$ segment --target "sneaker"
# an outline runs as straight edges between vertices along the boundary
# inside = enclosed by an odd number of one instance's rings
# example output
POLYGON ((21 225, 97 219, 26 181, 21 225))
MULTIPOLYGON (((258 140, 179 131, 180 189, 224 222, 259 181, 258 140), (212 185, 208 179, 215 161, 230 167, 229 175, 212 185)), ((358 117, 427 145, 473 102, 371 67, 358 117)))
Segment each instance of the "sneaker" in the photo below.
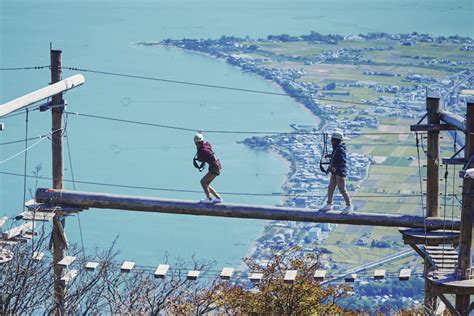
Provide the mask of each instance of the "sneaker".
POLYGON ((351 205, 347 205, 342 211, 341 213, 344 214, 346 214, 353 211, 353 206, 351 205))
POLYGON ((213 198, 212 201, 212 203, 223 203, 223 199, 221 198, 213 198))
POLYGON ((333 209, 333 205, 328 203, 324 205, 320 210, 321 211, 331 211, 333 209))
POLYGON ((213 203, 213 199, 209 198, 203 198, 205 199, 201 199, 200 202, 201 203, 213 203))

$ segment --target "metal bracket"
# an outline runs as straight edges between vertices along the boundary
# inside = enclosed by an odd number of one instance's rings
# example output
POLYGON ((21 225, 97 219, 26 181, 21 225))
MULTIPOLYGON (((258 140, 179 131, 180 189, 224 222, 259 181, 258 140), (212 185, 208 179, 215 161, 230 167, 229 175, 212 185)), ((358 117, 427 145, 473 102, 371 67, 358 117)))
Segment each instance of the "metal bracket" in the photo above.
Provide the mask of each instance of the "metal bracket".
POLYGON ((45 103, 39 106, 40 113, 46 111, 50 109, 57 108, 63 108, 63 110, 66 108, 67 104, 67 100, 63 99, 61 103, 59 104, 55 104, 53 105, 51 101, 45 103))

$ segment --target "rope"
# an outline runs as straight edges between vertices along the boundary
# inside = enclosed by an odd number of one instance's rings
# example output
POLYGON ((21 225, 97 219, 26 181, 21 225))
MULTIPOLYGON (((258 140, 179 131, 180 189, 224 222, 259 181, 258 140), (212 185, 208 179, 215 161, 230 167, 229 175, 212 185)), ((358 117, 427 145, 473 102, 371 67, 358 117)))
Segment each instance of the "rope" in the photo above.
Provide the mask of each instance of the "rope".
POLYGON ((445 242, 446 230, 446 213, 447 201, 447 197, 448 179, 448 164, 446 164, 446 167, 444 175, 444 193, 443 220, 443 227, 442 256, 442 265, 444 265, 445 242))
POLYGON ((421 197, 420 197, 422 209, 422 214, 424 221, 424 223, 425 245, 427 242, 427 235, 426 220, 424 203, 423 198, 423 194, 422 175, 421 171, 420 154, 420 145, 418 133, 415 133, 416 137, 416 143, 418 163, 419 179, 421 197))
MULTIPOLYGON (((71 155, 69 140, 68 132, 66 128, 65 129, 65 134, 67 149, 68 154, 69 164, 71 171, 73 189, 76 190, 74 172, 71 155)), ((83 236, 82 227, 80 217, 80 213, 78 213, 77 216, 79 229, 81 241, 82 251, 84 258, 85 256, 85 250, 83 236)), ((67 128, 68 114, 66 113, 65 118, 66 124, 65 124, 67 128)))
MULTIPOLYGON (((453 232, 454 228, 454 198, 452 199, 451 208, 451 229, 453 232)), ((456 166, 454 163, 453 168, 453 175, 452 179, 453 183, 452 185, 453 193, 455 192, 455 186, 456 176, 455 178, 456 172, 456 166)), ((457 131, 455 131, 454 138, 454 142, 453 149, 455 153, 457 149, 457 131)))
POLYGON ((23 201, 21 209, 24 209, 25 207, 24 202, 25 204, 26 198, 26 184, 27 180, 26 176, 27 170, 27 163, 28 153, 27 149, 28 145, 28 135, 29 117, 29 113, 30 112, 26 111, 25 124, 25 138, 24 143, 25 141, 25 148, 24 146, 25 151, 24 166, 24 173, 25 175, 23 183, 23 201))

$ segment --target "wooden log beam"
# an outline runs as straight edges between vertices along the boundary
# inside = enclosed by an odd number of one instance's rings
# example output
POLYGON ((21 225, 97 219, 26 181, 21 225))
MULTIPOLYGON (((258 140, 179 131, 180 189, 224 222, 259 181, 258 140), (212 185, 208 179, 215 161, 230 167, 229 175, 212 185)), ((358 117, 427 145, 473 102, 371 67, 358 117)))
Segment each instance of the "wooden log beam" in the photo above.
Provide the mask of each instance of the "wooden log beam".
POLYGON ((442 131, 457 130, 457 128, 449 124, 418 124, 414 125, 410 125, 410 131, 414 132, 433 131, 442 131))
POLYGON ((0 105, 0 117, 4 116, 12 112, 35 103, 71 89, 82 85, 85 81, 84 75, 78 74, 52 84, 46 87, 40 89, 8 102, 0 105))
MULTIPOLYGON (((122 210, 191 215, 224 217, 245 218, 269 220, 280 220, 306 222, 329 223, 376 226, 424 228, 426 223, 427 229, 441 229, 445 226, 442 218, 424 218, 420 216, 396 214, 390 214, 355 212, 344 214, 338 211, 325 212, 312 209, 284 207, 234 204, 213 204, 201 203, 194 201, 176 200, 135 196, 116 195, 107 193, 96 193, 38 188, 35 198, 37 202, 63 206, 72 206, 85 209, 92 208, 115 209, 122 210)), ((453 223, 455 229, 459 229, 460 221, 456 219, 453 223)), ((451 226, 451 221, 446 221, 447 225, 451 226)))
POLYGON ((461 116, 447 111, 441 111, 440 114, 440 120, 452 126, 461 131, 467 132, 466 131, 466 123, 465 119, 461 116))

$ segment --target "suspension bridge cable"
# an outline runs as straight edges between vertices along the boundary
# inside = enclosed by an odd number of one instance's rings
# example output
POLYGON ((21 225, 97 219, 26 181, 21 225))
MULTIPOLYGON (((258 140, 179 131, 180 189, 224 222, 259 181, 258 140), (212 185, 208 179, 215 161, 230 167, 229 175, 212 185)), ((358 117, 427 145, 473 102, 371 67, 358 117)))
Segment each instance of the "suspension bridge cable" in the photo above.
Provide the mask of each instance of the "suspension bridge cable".
MULTIPOLYGON (((177 84, 195 86, 227 90, 260 94, 290 97, 297 99, 306 99, 339 103, 354 105, 361 105, 370 106, 371 104, 360 102, 342 100, 308 96, 292 96, 285 93, 267 91, 250 89, 219 85, 209 84, 194 82, 177 80, 155 77, 121 73, 106 71, 73 67, 67 67, 63 66, 62 69, 77 71, 88 72, 98 74, 121 77, 154 81, 177 84)), ((393 106, 379 105, 374 106, 395 109, 398 107, 393 106)))
MULTIPOLYGON (((103 116, 76 112, 72 112, 66 111, 67 114, 97 119, 113 121, 124 123, 134 124, 155 127, 171 129, 191 132, 195 132, 202 129, 193 128, 159 124, 155 123, 132 120, 119 118, 108 116, 103 116)), ((324 132, 319 130, 315 131, 295 131, 291 132, 275 131, 254 131, 232 130, 204 130, 203 132, 207 133, 226 134, 254 134, 277 135, 315 135, 319 136, 324 134, 324 132)), ((352 132, 354 133, 346 133, 346 135, 411 135, 415 132, 356 132, 358 133, 352 132)))

